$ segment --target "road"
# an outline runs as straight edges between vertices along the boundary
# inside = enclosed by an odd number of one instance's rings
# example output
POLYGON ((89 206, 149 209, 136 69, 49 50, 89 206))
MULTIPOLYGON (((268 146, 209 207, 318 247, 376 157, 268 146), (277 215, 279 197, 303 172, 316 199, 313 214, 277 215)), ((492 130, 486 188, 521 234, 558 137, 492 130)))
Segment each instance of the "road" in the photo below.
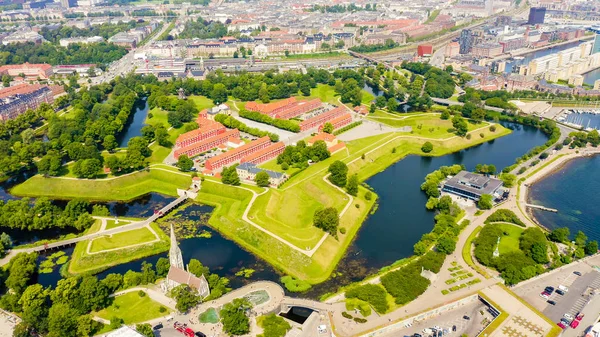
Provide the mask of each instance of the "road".
POLYGON ((444 53, 445 55, 445 48, 437 48, 439 49, 435 50, 429 61, 429 64, 433 66, 438 68, 442 68, 445 58, 444 53))

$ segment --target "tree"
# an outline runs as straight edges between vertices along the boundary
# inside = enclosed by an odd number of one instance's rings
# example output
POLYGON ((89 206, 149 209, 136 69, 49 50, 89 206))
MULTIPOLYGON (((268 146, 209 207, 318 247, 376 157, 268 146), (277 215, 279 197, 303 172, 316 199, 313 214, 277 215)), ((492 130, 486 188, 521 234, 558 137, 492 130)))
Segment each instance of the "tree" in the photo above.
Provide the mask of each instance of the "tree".
POLYGON ((339 187, 343 187, 346 186, 347 180, 347 176, 348 168, 344 162, 337 160, 329 166, 328 170, 330 174, 328 178, 330 182, 339 187))
POLYGON ((333 236, 336 236, 339 223, 339 217, 337 209, 331 207, 327 207, 329 208, 320 209, 314 212, 313 223, 315 227, 319 228, 333 236))
POLYGON ((394 97, 392 97, 388 99, 387 104, 388 111, 392 112, 396 112, 398 108, 399 105, 397 101, 394 97))
POLYGON ((182 284, 174 288, 171 292, 173 296, 177 301, 176 305, 176 309, 181 312, 186 312, 193 307, 194 307, 200 303, 201 299, 198 295, 195 294, 195 291, 185 284, 182 284))
POLYGON ((491 209, 493 206, 493 200, 491 195, 487 194, 482 194, 477 204, 480 209, 487 210, 491 209))
POLYGON ((299 86, 300 92, 301 92, 303 96, 310 96, 311 88, 310 83, 307 81, 302 81, 299 86))
POLYGON ((477 108, 472 112, 471 117, 473 119, 479 121, 485 119, 486 113, 484 109, 480 108, 477 108))
POLYGON ((36 263, 38 255, 35 253, 20 253, 13 257, 8 266, 9 275, 4 282, 5 286, 17 294, 21 294, 26 288, 37 269, 36 267, 36 263))
POLYGON ((194 165, 193 160, 191 160, 186 154, 179 156, 177 163, 177 167, 182 171, 187 172, 185 171, 190 171, 194 165))
POLYGON ((155 139, 157 143, 161 146, 165 147, 169 147, 172 145, 169 140, 169 134, 166 128, 161 124, 160 124, 156 127, 155 132, 155 139))
POLYGON ((227 101, 228 97, 227 89, 224 84, 220 83, 216 83, 218 84, 215 84, 210 94, 210 96, 212 99, 214 104, 217 105, 223 103, 227 101))
MULTIPOLYGON (((160 258, 159 258, 156 264, 156 272, 158 277, 161 278, 166 276, 167 275, 170 268, 170 264, 169 259, 162 257, 160 258)), ((190 262, 189 266, 190 264, 191 266, 191 260, 190 262)))
POLYGON ((385 97, 383 96, 377 96, 376 100, 375 98, 375 103, 376 107, 381 108, 385 107, 387 105, 387 101, 385 97))
POLYGON ((200 278, 203 274, 206 278, 208 278, 210 273, 209 268, 203 265, 199 260, 195 259, 191 259, 188 266, 190 272, 200 278))
POLYGON ((324 124, 322 131, 325 133, 332 134, 334 130, 334 125, 329 122, 328 122, 324 124))
POLYGON ((20 298, 19 303, 22 308, 22 317, 24 321, 42 331, 47 330, 47 318, 50 304, 49 299, 49 290, 44 288, 39 284, 35 284, 27 287, 20 298))
POLYGON ((585 246, 585 253, 588 255, 596 254, 598 251, 598 242, 594 240, 592 241, 588 241, 585 246))
POLYGON ((143 324, 136 324, 135 329, 137 332, 145 336, 146 337, 154 337, 154 333, 151 325, 147 323, 143 324))
POLYGON ((353 196, 357 196, 358 192, 359 181, 358 176, 357 174, 353 174, 348 181, 346 187, 347 193, 353 196))
POLYGON ((105 135, 103 142, 103 146, 107 151, 112 152, 118 145, 118 144, 114 135, 107 135, 106 137, 105 135))
POLYGON ((240 185, 241 182, 236 170, 236 165, 229 167, 224 167, 221 174, 222 179, 222 183, 236 186, 240 185))
POLYGON ((549 239, 555 242, 565 243, 569 241, 570 231, 568 227, 561 227, 553 230, 552 231, 549 235, 549 239))
POLYGON ((448 255, 454 252, 454 251, 456 247, 456 242, 453 238, 446 236, 442 236, 442 237, 438 239, 438 241, 436 245, 437 249, 437 251, 444 253, 448 255))
POLYGON ((424 153, 428 153, 432 151, 433 149, 433 145, 430 141, 424 143, 421 149, 424 153))
POLYGON ((369 114, 370 113, 372 114, 376 112, 376 106, 374 104, 370 104, 369 110, 369 114))
POLYGON ((79 313, 68 305, 64 303, 56 303, 58 304, 53 304, 49 311, 48 320, 48 337, 76 337, 77 333, 77 318, 79 317, 79 313))
POLYGON ((575 237, 575 244, 579 247, 584 247, 588 238, 587 237, 582 231, 578 231, 575 237))
MULTIPOLYGON (((108 289, 109 293, 113 293, 120 288, 123 284, 123 277, 121 274, 111 273, 106 276, 101 282, 108 289)), ((158 267, 158 262, 157 265, 158 267)))
POLYGON ((243 335, 250 332, 250 323, 248 318, 246 315, 246 311, 253 307, 251 304, 246 298, 238 298, 225 305, 220 312, 221 322, 223 325, 223 330, 230 335, 243 335))
POLYGON ((452 120, 452 123, 457 135, 461 136, 465 136, 466 135, 468 131, 468 127, 467 123, 465 119, 459 116, 455 116, 452 120))
POLYGON ((285 336, 287 332, 291 329, 291 325, 283 318, 272 313, 264 317, 260 324, 263 329, 263 334, 256 336, 259 337, 281 337, 285 336))
POLYGON ((98 323, 91 318, 93 317, 89 314, 77 317, 77 336, 90 336, 94 334, 92 333, 95 329, 95 327, 98 323))
POLYGON ((450 117, 450 112, 448 110, 444 110, 441 114, 440 118, 443 120, 448 120, 450 117))
POLYGON ((261 171, 257 173, 254 179, 254 180, 259 187, 268 187, 270 183, 269 181, 269 177, 270 178, 268 173, 264 171, 261 171))

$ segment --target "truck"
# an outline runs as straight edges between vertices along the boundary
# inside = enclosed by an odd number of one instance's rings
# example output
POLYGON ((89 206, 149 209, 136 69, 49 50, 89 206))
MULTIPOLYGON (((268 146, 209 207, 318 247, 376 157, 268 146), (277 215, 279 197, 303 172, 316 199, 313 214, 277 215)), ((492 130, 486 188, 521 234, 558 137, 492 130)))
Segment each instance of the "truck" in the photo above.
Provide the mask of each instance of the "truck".
POLYGON ((195 337, 195 335, 194 331, 185 324, 179 323, 180 322, 175 322, 173 326, 174 328, 175 329, 181 333, 186 337, 195 337))

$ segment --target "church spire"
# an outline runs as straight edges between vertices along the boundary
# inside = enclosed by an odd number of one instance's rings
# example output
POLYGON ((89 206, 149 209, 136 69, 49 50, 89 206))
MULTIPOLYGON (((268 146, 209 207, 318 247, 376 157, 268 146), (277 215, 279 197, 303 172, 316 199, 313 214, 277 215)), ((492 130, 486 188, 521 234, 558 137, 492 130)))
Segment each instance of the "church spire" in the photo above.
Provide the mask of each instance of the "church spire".
POLYGON ((178 245, 174 229, 172 223, 170 226, 170 233, 171 245, 170 249, 169 254, 170 265, 173 266, 177 267, 181 269, 184 269, 184 265, 181 251, 178 245))

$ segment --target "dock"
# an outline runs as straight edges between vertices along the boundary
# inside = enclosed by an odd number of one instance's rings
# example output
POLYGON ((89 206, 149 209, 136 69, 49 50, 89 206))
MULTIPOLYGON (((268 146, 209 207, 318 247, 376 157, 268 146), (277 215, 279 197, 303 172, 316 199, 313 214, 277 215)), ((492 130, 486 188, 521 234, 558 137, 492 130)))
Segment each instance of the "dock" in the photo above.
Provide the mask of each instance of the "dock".
POLYGON ((529 204, 525 204, 526 207, 528 207, 543 210, 545 211, 557 213, 559 211, 556 209, 547 207, 538 205, 529 204))

